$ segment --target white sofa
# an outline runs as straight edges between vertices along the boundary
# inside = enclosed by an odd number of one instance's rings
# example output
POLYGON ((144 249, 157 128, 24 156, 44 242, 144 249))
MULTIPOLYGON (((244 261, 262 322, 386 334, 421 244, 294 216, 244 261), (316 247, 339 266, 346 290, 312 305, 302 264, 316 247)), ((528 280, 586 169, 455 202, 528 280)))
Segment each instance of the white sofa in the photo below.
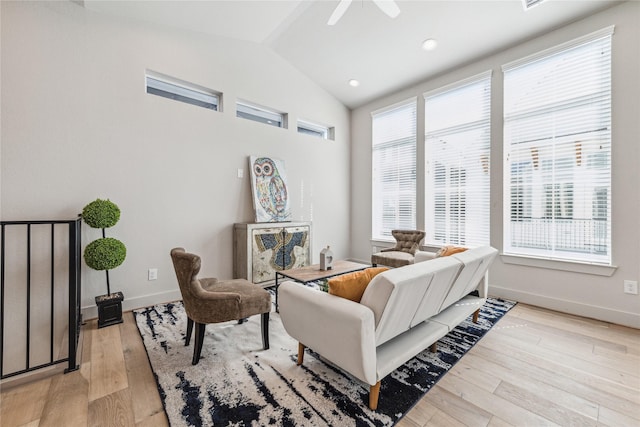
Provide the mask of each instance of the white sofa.
POLYGON ((279 302, 280 314, 285 330, 299 342, 298 365, 302 364, 305 347, 309 347, 327 360, 370 386, 369 407, 376 410, 381 379, 428 347, 435 352, 435 343, 466 318, 473 313, 475 323, 480 307, 485 303, 487 292, 486 271, 498 252, 495 248, 485 246, 450 256, 428 260, 430 256, 420 257, 426 261, 386 271, 375 276, 366 289, 359 303, 288 281, 279 286, 279 302), (478 296, 468 295, 477 289, 478 296))

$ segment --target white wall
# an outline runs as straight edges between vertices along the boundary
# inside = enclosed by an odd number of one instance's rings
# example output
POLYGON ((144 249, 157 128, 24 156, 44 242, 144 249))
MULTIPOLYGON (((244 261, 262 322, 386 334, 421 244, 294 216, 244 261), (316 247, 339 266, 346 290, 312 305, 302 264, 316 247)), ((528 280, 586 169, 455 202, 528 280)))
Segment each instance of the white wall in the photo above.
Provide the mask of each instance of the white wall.
MULTIPOLYGON (((81 212, 84 205, 97 198, 109 198, 121 207, 121 221, 106 234, 124 241, 128 251, 125 263, 110 273, 112 289, 125 292, 124 309, 179 298, 178 288, 168 252, 178 245, 203 256, 202 276, 232 277, 232 224, 254 220, 248 165, 248 155, 268 155, 286 161, 293 220, 313 221, 313 259, 317 262, 319 250, 329 243, 337 257, 349 256, 350 147, 349 110, 274 53, 261 45, 165 28, 97 14, 70 2, 2 2, 2 94, 1 199, 3 220, 46 219, 71 219, 81 212), (146 68, 223 92, 224 112, 220 113, 146 94, 144 78, 146 68), (290 129, 281 129, 236 118, 234 105, 237 97, 289 112, 290 129), (298 134, 295 125, 298 116, 335 126, 335 142, 298 134), (158 281, 147 281, 147 268, 159 268, 158 281), (244 169, 245 178, 237 179, 239 168, 244 169)), ((95 315, 94 296, 106 293, 105 274, 83 267, 83 304, 89 316, 95 315)), ((83 226, 83 246, 99 236, 99 231, 83 226)))
MULTIPOLYGON (((623 279, 640 280, 640 175, 638 169, 640 162, 639 137, 640 129, 640 2, 628 2, 488 57, 362 106, 352 112, 352 187, 353 199, 351 212, 353 251, 354 258, 368 260, 375 242, 371 242, 371 112, 413 96, 418 96, 418 171, 423 163, 424 108, 421 96, 424 92, 461 80, 489 69, 493 70, 492 88, 491 215, 491 245, 502 249, 502 185, 503 181, 502 98, 502 78, 501 65, 611 25, 616 25, 613 40, 613 74, 612 103, 613 114, 612 183, 613 261, 617 268, 611 277, 588 273, 594 269, 574 265, 580 272, 555 270, 555 266, 545 262, 543 267, 524 266, 505 263, 506 258, 499 257, 490 270, 491 294, 562 311, 628 325, 640 327, 640 296, 623 294, 623 279)), ((418 180, 418 206, 424 205, 424 197, 419 194, 424 188, 423 180, 418 180)), ((418 225, 424 224, 423 216, 418 214, 418 225)))

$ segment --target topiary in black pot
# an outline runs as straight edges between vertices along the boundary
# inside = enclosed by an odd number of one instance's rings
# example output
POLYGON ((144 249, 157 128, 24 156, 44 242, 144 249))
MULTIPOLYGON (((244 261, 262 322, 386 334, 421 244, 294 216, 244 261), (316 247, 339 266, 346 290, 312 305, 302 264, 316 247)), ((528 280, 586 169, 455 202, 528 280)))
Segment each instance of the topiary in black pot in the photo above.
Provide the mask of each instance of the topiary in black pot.
POLYGON ((118 206, 109 200, 97 199, 84 207, 82 217, 85 223, 91 227, 102 229, 102 237, 88 244, 84 252, 85 263, 92 269, 106 271, 107 294, 94 297, 98 308, 98 328, 122 322, 122 310, 121 303, 124 298, 122 292, 110 293, 109 270, 116 268, 123 263, 126 257, 126 246, 116 238, 106 238, 105 233, 105 228, 109 228, 116 224, 120 217, 120 210, 118 206))

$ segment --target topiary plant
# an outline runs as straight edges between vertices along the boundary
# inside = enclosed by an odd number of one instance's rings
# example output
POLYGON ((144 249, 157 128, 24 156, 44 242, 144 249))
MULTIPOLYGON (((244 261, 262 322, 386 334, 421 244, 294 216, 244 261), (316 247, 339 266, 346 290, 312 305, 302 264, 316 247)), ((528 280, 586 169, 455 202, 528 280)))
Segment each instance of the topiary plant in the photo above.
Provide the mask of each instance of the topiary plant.
POLYGON ((126 247, 122 242, 114 238, 107 237, 107 238, 98 239, 92 242, 85 248, 84 255, 86 264, 91 268, 97 270, 110 270, 115 268, 122 264, 126 256, 126 247))
POLYGON ((84 252, 85 263, 91 268, 97 270, 105 270, 107 283, 107 292, 110 296, 109 270, 117 267, 123 263, 126 257, 126 247, 122 242, 114 238, 107 238, 105 235, 105 228, 109 228, 115 225, 118 221, 120 217, 120 210, 118 206, 109 200, 96 199, 96 200, 88 204, 83 208, 82 217, 85 223, 93 228, 102 228, 102 238, 94 241, 87 245, 84 252))
POLYGON ((91 228, 109 228, 115 225, 118 221, 120 217, 120 210, 118 206, 109 200, 97 199, 85 206, 82 212, 82 218, 91 228))

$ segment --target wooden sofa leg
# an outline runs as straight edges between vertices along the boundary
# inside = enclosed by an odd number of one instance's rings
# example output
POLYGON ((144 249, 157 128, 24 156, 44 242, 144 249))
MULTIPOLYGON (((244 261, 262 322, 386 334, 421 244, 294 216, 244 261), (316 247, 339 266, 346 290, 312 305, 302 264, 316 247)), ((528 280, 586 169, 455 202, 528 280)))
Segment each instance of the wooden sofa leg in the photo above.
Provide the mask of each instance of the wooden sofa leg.
POLYGON ((298 345, 298 355, 297 364, 298 366, 302 365, 304 356, 304 352, 305 348, 304 344, 300 343, 298 345))
POLYGON ((434 342, 430 347, 430 351, 433 353, 437 353, 437 342, 434 342))
POLYGON ((379 380, 376 384, 370 387, 369 406, 371 410, 376 410, 378 405, 380 387, 381 383, 379 380))
POLYGON ((480 309, 478 309, 473 313, 473 317, 472 319, 473 323, 478 323, 478 318, 480 311, 480 309))

